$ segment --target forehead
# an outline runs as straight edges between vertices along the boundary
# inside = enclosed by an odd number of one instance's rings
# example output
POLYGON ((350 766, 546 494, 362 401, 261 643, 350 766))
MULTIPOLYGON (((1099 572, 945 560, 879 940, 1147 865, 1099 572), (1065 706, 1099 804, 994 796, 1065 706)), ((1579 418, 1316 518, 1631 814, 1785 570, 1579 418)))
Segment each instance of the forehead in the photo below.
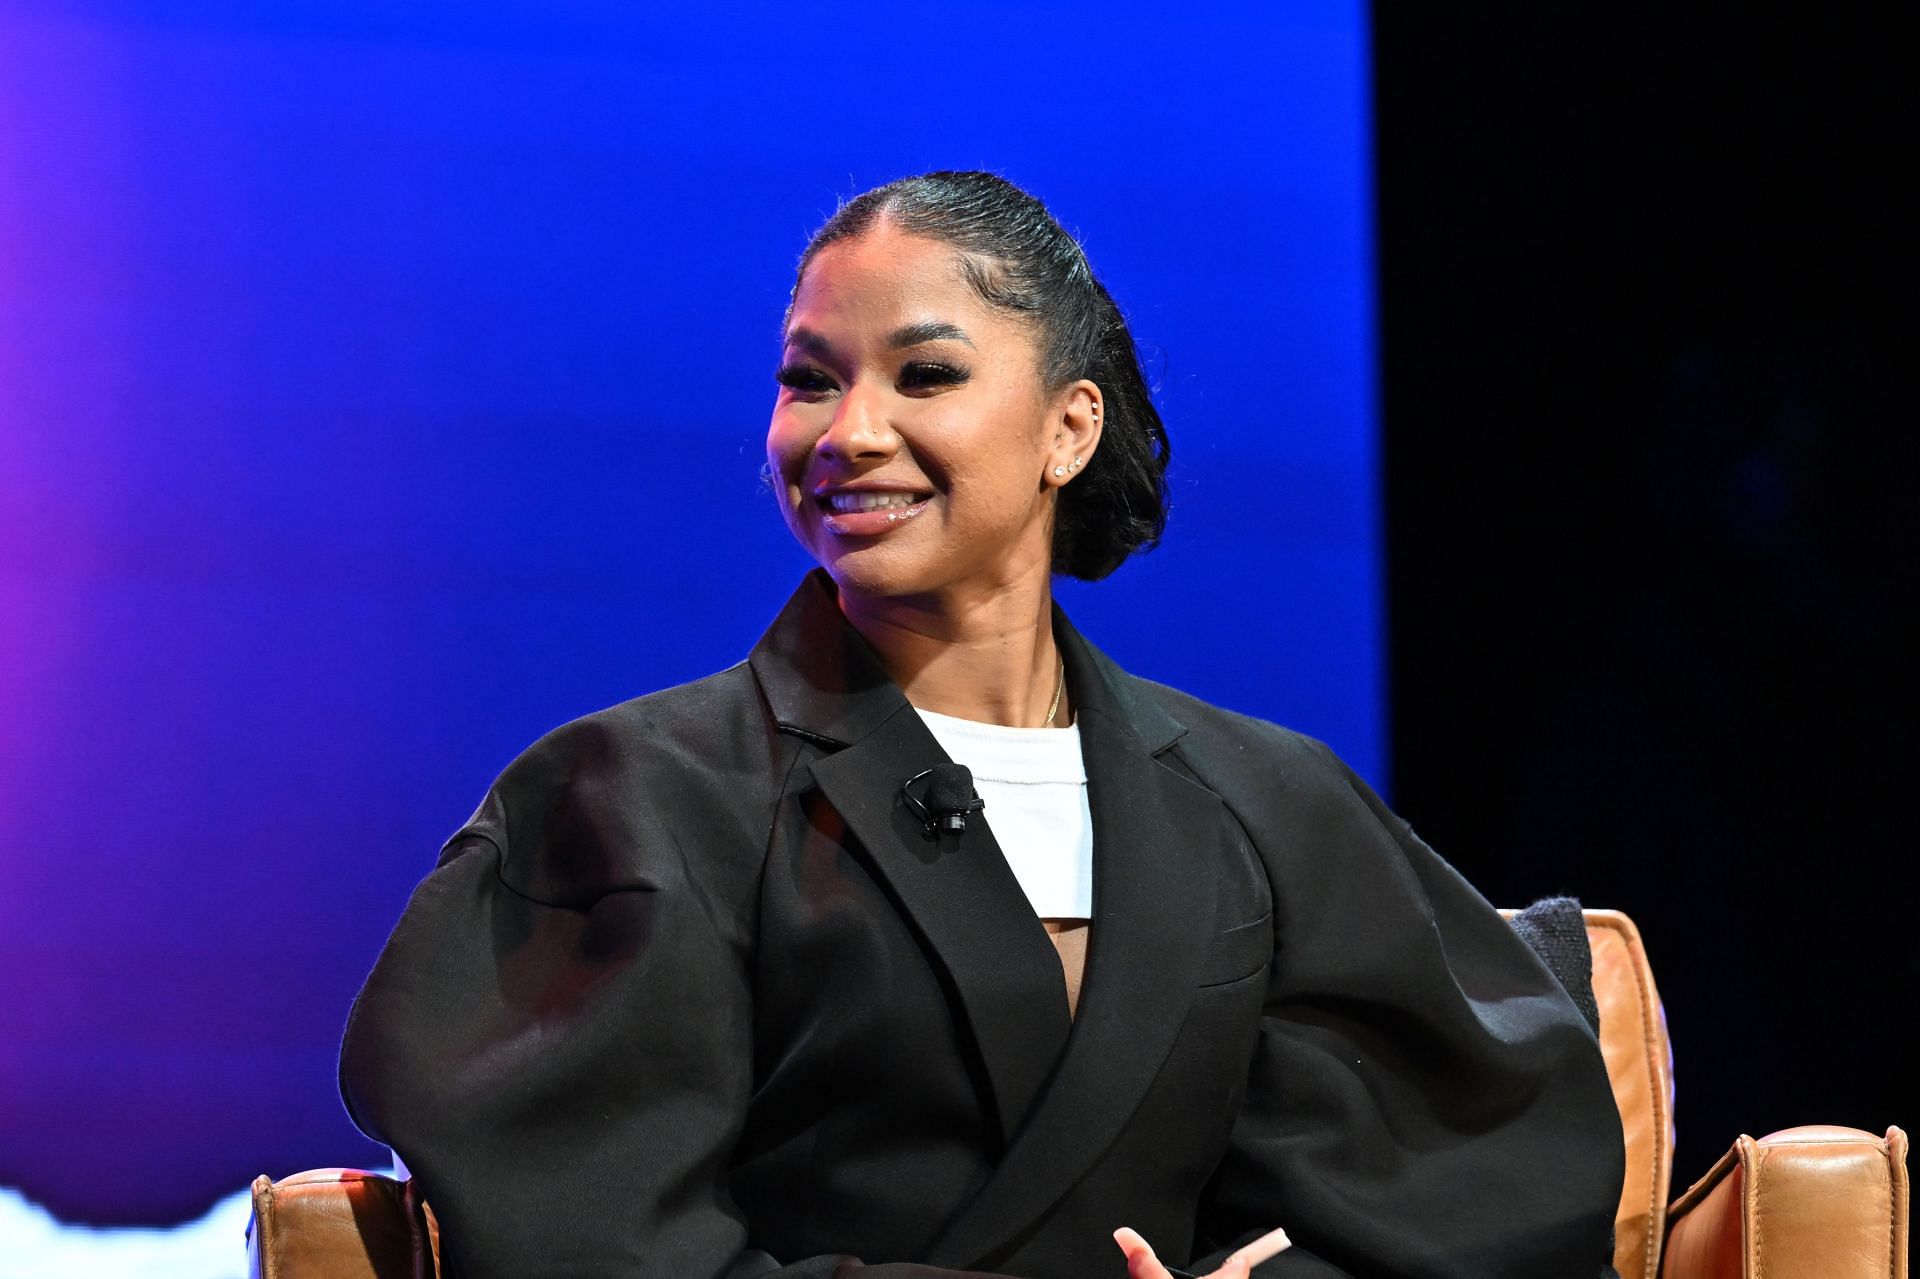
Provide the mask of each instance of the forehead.
POLYGON ((966 277, 958 250, 943 242, 902 232, 884 221, 861 236, 827 245, 813 257, 797 287, 788 328, 889 330, 902 323, 936 318, 957 324, 971 332, 998 328, 1006 319, 984 303, 966 277))

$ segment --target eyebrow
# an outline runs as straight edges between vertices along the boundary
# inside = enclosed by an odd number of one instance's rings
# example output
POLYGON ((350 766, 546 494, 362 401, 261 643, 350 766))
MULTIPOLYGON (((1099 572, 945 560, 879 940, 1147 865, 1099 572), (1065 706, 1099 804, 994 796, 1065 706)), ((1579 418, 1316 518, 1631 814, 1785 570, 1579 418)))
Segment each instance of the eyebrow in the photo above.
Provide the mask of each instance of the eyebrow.
MULTIPOLYGON (((969 346, 974 345, 963 329, 949 322, 936 320, 925 320, 902 326, 887 336, 888 349, 900 349, 943 340, 957 341, 969 346)), ((795 327, 786 336, 786 343, 815 354, 831 354, 832 347, 825 337, 805 327, 795 327)))
POLYGON ((888 336, 890 349, 899 349, 934 341, 951 340, 972 346, 972 342, 961 328, 949 322, 934 320, 926 320, 901 327, 888 336))

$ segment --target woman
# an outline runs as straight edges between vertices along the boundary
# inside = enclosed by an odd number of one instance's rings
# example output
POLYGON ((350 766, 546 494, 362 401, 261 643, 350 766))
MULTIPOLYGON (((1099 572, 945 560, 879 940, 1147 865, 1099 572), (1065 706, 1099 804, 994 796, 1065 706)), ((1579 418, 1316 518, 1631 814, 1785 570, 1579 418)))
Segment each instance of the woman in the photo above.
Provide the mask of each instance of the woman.
POLYGON ((943 172, 889 184, 843 206, 807 247, 786 321, 769 465, 791 531, 819 562, 745 664, 562 726, 508 767, 417 891, 356 1003, 343 1044, 342 1093, 363 1131, 396 1147, 437 1209, 450 1273, 465 1275, 1117 1276, 1247 1272, 1233 1250, 1279 1226, 1296 1244, 1253 1270, 1261 1276, 1589 1276, 1600 1272, 1622 1170, 1617 1118, 1595 1041, 1564 992, 1492 910, 1320 744, 1125 674, 1084 639, 1051 604, 1051 574, 1100 578, 1162 531, 1167 446, 1124 321, 1073 241, 1034 199, 993 175, 943 172), (975 765, 984 811, 954 774, 952 758, 975 765))

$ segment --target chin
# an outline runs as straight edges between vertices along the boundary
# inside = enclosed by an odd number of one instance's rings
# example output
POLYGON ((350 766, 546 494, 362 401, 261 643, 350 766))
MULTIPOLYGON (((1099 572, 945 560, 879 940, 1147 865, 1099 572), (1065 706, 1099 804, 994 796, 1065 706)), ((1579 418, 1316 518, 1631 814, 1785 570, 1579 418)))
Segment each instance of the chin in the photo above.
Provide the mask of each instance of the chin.
POLYGON ((884 598, 924 593, 934 585, 931 575, 897 562, 887 562, 895 558, 857 551, 819 562, 842 592, 870 598, 884 598))
POLYGON ((928 545, 913 545, 895 534, 867 545, 835 544, 836 539, 826 538, 827 546, 808 546, 816 562, 826 571, 842 592, 872 599, 903 597, 933 593, 952 583, 955 566, 940 555, 930 555, 928 545))

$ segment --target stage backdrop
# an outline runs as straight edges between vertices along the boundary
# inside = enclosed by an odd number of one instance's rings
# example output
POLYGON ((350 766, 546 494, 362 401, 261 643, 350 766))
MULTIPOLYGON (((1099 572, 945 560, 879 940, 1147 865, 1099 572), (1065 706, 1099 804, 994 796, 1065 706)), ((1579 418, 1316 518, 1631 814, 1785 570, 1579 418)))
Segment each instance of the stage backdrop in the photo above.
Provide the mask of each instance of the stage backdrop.
POLYGON ((741 659, 806 567, 759 482, 780 315, 805 235, 851 192, 928 167, 987 167, 1029 186, 1080 234, 1146 347, 1174 442, 1174 515, 1164 549, 1064 598, 1078 624, 1132 670, 1328 739, 1365 774, 1384 780, 1364 16, 1358 1, 1253 6, 996 3, 938 7, 487 3, 10 2, 0 15, 0 1173, 0 1181, 73 1222, 165 1223, 193 1216, 258 1172, 385 1161, 347 1122, 335 1090, 335 1049, 348 1003, 412 887, 506 761, 557 722, 741 659))

